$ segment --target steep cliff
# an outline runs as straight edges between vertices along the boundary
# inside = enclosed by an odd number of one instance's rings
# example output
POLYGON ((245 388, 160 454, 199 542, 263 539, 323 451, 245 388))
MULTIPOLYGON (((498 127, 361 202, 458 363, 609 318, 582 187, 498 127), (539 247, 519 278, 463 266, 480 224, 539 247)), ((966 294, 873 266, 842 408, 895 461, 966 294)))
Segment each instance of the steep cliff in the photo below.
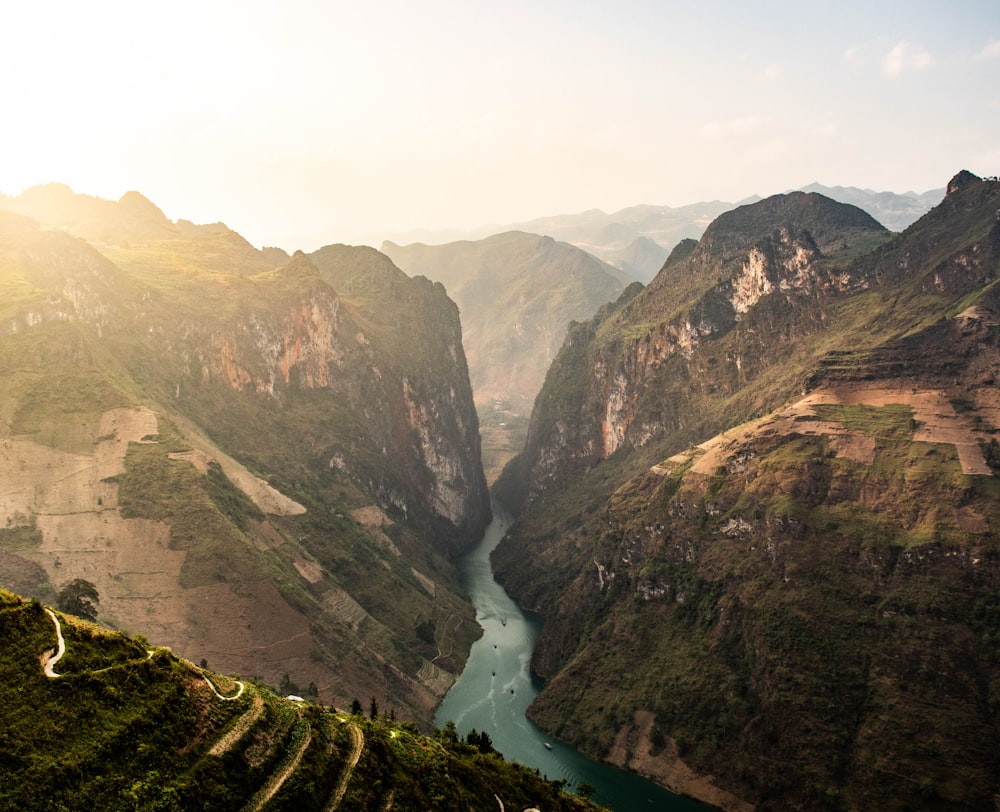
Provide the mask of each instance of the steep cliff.
POLYGON ((1000 519, 995 473, 1000 351, 995 281, 1000 271, 1000 183, 973 179, 950 185, 945 201, 902 234, 891 238, 853 210, 808 195, 770 199, 720 217, 698 244, 679 247, 654 283, 572 330, 538 400, 525 453, 501 478, 502 493, 524 513, 493 559, 507 590, 547 619, 533 667, 550 679, 530 713, 547 729, 598 755, 734 809, 747 802, 766 808, 989 808, 1000 785, 1000 773, 990 744, 998 730, 996 624, 1000 519))
POLYGON ((576 247, 537 234, 508 232, 477 241, 466 241, 434 246, 383 244, 383 251, 410 275, 420 274, 443 284, 461 311, 464 342, 474 394, 484 430, 485 462, 491 481, 522 443, 530 409, 572 320, 590 318, 601 305, 619 295, 627 281, 621 272, 576 247))
POLYGON ((4 583, 25 593, 52 600, 63 584, 80 577, 98 586, 101 621, 155 637, 193 660, 204 658, 219 670, 258 674, 276 684, 284 677, 338 704, 368 695, 424 723, 459 669, 477 629, 448 558, 476 539, 489 519, 489 499, 481 469, 477 421, 462 348, 457 309, 439 285, 407 277, 370 249, 343 248, 296 256, 279 268, 224 227, 180 225, 166 237, 119 240, 113 216, 101 249, 65 233, 40 230, 2 237, 0 360, 5 384, 0 406, 2 432, 0 530, 4 583), (349 288, 375 262, 389 282, 381 287, 349 288))
MULTIPOLYGON (((582 474, 624 445, 641 448, 656 440, 680 445, 716 431, 741 414, 745 386, 781 359, 797 353, 823 326, 828 300, 838 294, 867 287, 867 278, 844 269, 845 257, 888 238, 888 232, 864 212, 813 194, 778 195, 722 215, 708 227, 700 244, 689 240, 678 245, 657 277, 641 293, 633 287, 612 307, 603 309, 593 321, 574 327, 545 384, 532 417, 524 453, 496 487, 499 494, 515 511, 538 496, 556 478, 582 474), (827 259, 818 246, 840 258, 827 259)), ((792 377, 770 395, 774 405, 794 389, 796 370, 789 370, 792 377)))

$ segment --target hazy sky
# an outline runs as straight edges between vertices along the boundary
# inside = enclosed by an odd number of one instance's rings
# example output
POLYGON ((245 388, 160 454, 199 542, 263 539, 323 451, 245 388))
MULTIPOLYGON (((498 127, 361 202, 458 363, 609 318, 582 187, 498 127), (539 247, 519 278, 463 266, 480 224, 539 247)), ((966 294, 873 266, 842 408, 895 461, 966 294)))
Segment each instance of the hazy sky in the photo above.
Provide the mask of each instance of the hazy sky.
POLYGON ((255 244, 310 249, 329 242, 378 241, 384 234, 419 228, 470 228, 598 207, 608 212, 639 203, 669 205, 770 194, 816 182, 901 192, 941 187, 962 167, 985 176, 1000 173, 1000 1, 728 2, 657 0, 429 0, 121 2, 37 1, 7 3, 0 17, 0 146, 0 191, 13 195, 36 183, 60 181, 81 192, 115 200, 130 189, 141 191, 173 219, 224 221, 255 244))

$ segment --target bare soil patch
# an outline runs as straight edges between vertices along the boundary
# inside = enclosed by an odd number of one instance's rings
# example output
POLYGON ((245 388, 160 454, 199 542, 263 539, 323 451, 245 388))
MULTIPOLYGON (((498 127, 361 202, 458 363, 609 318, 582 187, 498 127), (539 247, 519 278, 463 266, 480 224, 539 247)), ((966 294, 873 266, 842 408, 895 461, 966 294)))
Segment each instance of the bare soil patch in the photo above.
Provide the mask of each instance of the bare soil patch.
POLYGON ((877 438, 849 430, 841 422, 820 420, 814 408, 817 404, 884 406, 899 404, 911 408, 916 426, 912 439, 916 442, 949 444, 955 447, 964 474, 992 476, 992 472, 985 460, 978 439, 987 436, 975 427, 969 418, 956 412, 946 394, 941 391, 843 384, 817 390, 763 418, 743 425, 718 435, 653 467, 653 472, 665 475, 681 464, 693 458, 692 471, 707 476, 712 475, 755 436, 799 434, 830 437, 830 447, 838 456, 868 465, 874 461, 877 438))
POLYGON ((613 765, 633 771, 666 787, 674 792, 691 796, 730 812, 750 812, 755 807, 714 785, 712 776, 699 775, 692 770, 680 759, 675 742, 671 739, 661 752, 654 756, 651 736, 655 715, 649 711, 635 710, 632 725, 625 725, 618 732, 605 759, 613 765))

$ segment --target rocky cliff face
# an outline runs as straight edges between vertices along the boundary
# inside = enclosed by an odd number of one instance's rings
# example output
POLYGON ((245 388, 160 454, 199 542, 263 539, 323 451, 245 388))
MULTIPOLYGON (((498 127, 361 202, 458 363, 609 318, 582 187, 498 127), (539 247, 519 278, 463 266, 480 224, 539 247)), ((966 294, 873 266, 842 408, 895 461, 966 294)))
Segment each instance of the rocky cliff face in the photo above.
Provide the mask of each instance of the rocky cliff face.
POLYGON ((461 311, 464 342, 477 406, 487 429, 483 436, 488 448, 487 466, 492 479, 523 440, 527 417, 546 373, 562 342, 571 320, 590 318, 600 305, 618 296, 626 283, 621 272, 577 248, 537 234, 510 232, 473 242, 461 242, 438 246, 385 244, 382 249, 408 273, 422 275, 442 283, 461 311))
POLYGON ((891 240, 849 211, 806 196, 769 200, 719 219, 698 246, 680 246, 655 282, 572 330, 538 400, 525 453, 502 478, 503 492, 523 505, 522 518, 494 555, 494 568, 512 595, 547 618, 533 666, 549 680, 531 713, 540 724, 588 751, 730 808, 905 808, 940 802, 953 808, 988 809, 1000 780, 990 748, 965 744, 991 741, 999 719, 993 696, 999 675, 993 635, 1000 520, 996 514, 997 375, 1000 371, 995 281, 1000 271, 999 185, 976 178, 952 185, 940 207, 891 240))
POLYGON ((339 703, 376 692, 380 703, 426 723, 478 631, 447 558, 477 539, 489 518, 489 497, 482 472, 477 423, 462 346, 458 312, 440 285, 409 278, 372 250, 335 247, 273 267, 223 227, 192 227, 138 244, 115 239, 115 217, 101 251, 79 238, 40 229, 5 237, 0 248, 5 296, 0 319, 0 359, 6 384, 0 412, 4 449, 0 472, 10 497, 0 501, 0 545, 6 585, 51 601, 62 584, 79 576, 98 585, 103 621, 156 637, 192 659, 206 658, 215 668, 262 675, 275 685, 286 675, 303 690, 311 682, 322 697, 339 703), (24 487, 15 484, 19 471, 33 472, 24 487))
POLYGON ((802 338, 822 327, 822 307, 827 297, 868 286, 867 278, 825 261, 810 228, 820 234, 823 245, 841 250, 886 238, 889 233, 862 211, 814 195, 796 194, 768 199, 723 215, 707 229, 701 244, 681 243, 656 278, 641 294, 633 287, 614 307, 604 309, 591 324, 574 327, 534 412, 525 451, 497 490, 514 508, 535 498, 566 470, 585 471, 624 446, 644 447, 657 438, 685 432, 693 417, 679 414, 695 386, 717 402, 731 395, 772 362, 776 341, 802 338), (660 384, 678 400, 674 403, 652 394, 660 384), (797 319, 785 319, 781 312, 793 308, 802 311, 797 319), (554 419, 549 408, 574 410, 554 419), (573 388, 574 398, 565 398, 564 386, 573 388), (809 320, 807 311, 814 311, 820 319, 809 320), (575 383, 567 384, 567 375, 575 375, 575 383))

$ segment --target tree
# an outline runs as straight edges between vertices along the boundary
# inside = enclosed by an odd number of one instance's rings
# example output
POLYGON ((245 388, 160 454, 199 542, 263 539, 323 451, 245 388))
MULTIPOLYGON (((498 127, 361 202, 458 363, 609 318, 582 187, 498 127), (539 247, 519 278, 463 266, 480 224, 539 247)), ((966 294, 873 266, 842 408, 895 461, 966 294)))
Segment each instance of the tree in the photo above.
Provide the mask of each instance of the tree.
POLYGON ((466 742, 475 747, 482 753, 487 754, 495 752, 491 738, 486 731, 478 732, 473 728, 467 735, 466 742))
POLYGON ((454 744, 458 743, 459 739, 455 723, 449 719, 446 723, 444 728, 438 730, 437 735, 438 740, 447 743, 454 744))
POLYGON ((375 697, 373 696, 370 703, 370 711, 369 713, 370 719, 375 720, 378 714, 378 706, 375 697))
POLYGON ((350 714, 358 716, 362 715, 363 710, 360 701, 356 697, 352 700, 350 714))
POLYGON ((58 595, 56 605, 59 610, 68 614, 72 614, 90 621, 97 621, 97 606, 99 602, 98 590, 94 584, 84 579, 77 578, 64 585, 58 595))

